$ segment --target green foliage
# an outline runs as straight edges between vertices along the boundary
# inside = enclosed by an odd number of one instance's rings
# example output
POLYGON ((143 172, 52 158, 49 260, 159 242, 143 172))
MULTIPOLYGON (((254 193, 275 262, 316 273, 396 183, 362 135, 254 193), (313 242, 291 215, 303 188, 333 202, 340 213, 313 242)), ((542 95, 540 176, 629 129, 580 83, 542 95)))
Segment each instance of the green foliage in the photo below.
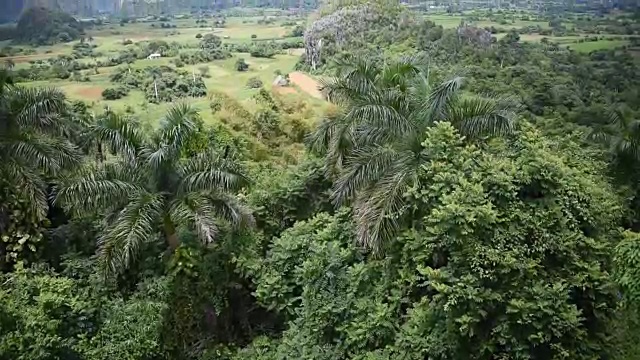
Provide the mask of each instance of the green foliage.
POLYGON ((341 107, 337 114, 331 114, 320 125, 310 139, 312 147, 325 156, 327 168, 337 176, 332 197, 337 204, 344 204, 352 201, 355 205, 355 216, 358 220, 358 241, 378 252, 385 240, 392 238, 402 220, 387 215, 404 207, 402 195, 415 182, 416 172, 426 159, 421 155, 420 143, 425 130, 439 121, 449 121, 471 140, 488 136, 505 135, 513 131, 517 105, 511 98, 468 96, 460 96, 463 79, 459 77, 437 84, 431 83, 418 62, 410 58, 379 66, 367 60, 360 60, 353 64, 343 63, 339 68, 338 76, 322 83, 323 90, 329 101, 341 107))
POLYGON ((276 49, 269 43, 262 42, 260 43, 254 43, 251 47, 249 52, 252 57, 263 58, 270 58, 274 57, 277 53, 276 49))
POLYGON ((2 121, 0 131, 0 270, 20 259, 29 260, 29 255, 35 252, 42 238, 42 226, 46 225, 49 208, 47 180, 73 168, 80 163, 80 153, 72 142, 69 137, 77 127, 73 120, 62 116, 67 111, 64 93, 53 89, 29 89, 11 85, 11 78, 6 77, 7 73, 3 71, 0 75, 0 117, 2 121))
POLYGON ((170 271, 174 274, 175 278, 170 304, 171 310, 166 317, 163 343, 171 358, 181 358, 188 354, 193 358, 206 359, 219 359, 222 352, 230 354, 225 345, 242 344, 267 331, 273 331, 278 325, 279 321, 274 314, 257 305, 252 295, 253 285, 242 277, 234 264, 237 257, 254 259, 257 242, 255 237, 246 233, 225 234, 213 245, 206 247, 199 245, 192 235, 185 232, 182 246, 178 248, 170 264, 170 271))
POLYGON ((240 58, 236 61, 235 66, 236 70, 241 72, 243 71, 247 71, 249 68, 249 64, 247 64, 243 58, 240 58))
POLYGON ((591 175, 587 165, 561 158, 534 130, 526 129, 514 139, 483 151, 465 143, 449 123, 442 123, 426 131, 422 153, 429 158, 418 173, 419 183, 405 194, 408 204, 406 210, 415 214, 409 228, 386 248, 385 258, 372 257, 353 243, 356 229, 348 212, 342 211, 334 216, 320 215, 307 222, 299 222, 274 240, 262 266, 252 268, 251 274, 256 277, 258 300, 268 308, 280 311, 289 321, 280 340, 256 339, 253 345, 242 353, 260 358, 325 358, 484 359, 492 357, 549 358, 566 355, 570 358, 592 358, 608 351, 605 340, 610 329, 607 320, 615 309, 616 291, 606 269, 610 261, 607 249, 611 241, 612 220, 620 207, 601 178, 591 175))
POLYGON ((159 337, 165 309, 166 279, 158 278, 141 283, 140 289, 127 299, 110 290, 95 274, 92 263, 80 260, 67 260, 63 265, 65 269, 63 273, 40 267, 29 268, 17 267, 15 272, 0 276, 1 281, 7 286, 0 290, 0 356, 9 359, 79 359, 96 360, 118 358, 133 360, 152 357, 160 353, 159 337))
POLYGON ((262 88, 263 84, 263 82, 257 77, 252 77, 248 79, 246 87, 252 89, 257 89, 262 88))
POLYGON ((301 164, 283 169, 258 169, 256 182, 249 196, 248 201, 254 210, 257 226, 269 237, 278 235, 286 229, 291 227, 298 221, 307 220, 315 214, 324 211, 328 212, 333 209, 328 197, 331 184, 325 175, 321 160, 316 158, 310 158, 304 160, 301 164))
MULTIPOLYGON (((463 9, 451 4, 446 15, 415 13, 425 4, 353 0, 328 1, 305 32, 299 10, 225 10, 222 3, 190 9, 186 1, 151 3, 123 1, 119 34, 132 33, 129 23, 159 20, 150 27, 174 29, 185 18, 195 17, 198 28, 226 26, 225 15, 260 17, 259 24, 283 23, 289 30, 282 40, 233 42, 208 34, 195 43, 120 40, 121 52, 103 54, 97 45, 82 38, 65 53, 24 65, 7 62, 0 80, 0 359, 183 359, 187 360, 238 359, 407 359, 589 359, 636 360, 640 351, 639 270, 640 189, 637 185, 640 68, 631 48, 577 53, 572 43, 617 42, 633 47, 640 17, 617 13, 599 17, 606 4, 588 14, 564 13, 562 4, 546 4, 536 13, 503 8, 452 14, 463 9), (197 65, 186 71, 176 68, 228 58, 232 52, 270 58, 284 49, 305 47, 297 68, 323 72, 322 91, 330 103, 283 94, 251 77, 245 100, 203 86, 210 67, 197 65), (96 112, 96 104, 68 103, 59 91, 16 88, 11 82, 57 79, 83 80, 92 69, 122 65, 107 71, 114 85, 104 93, 114 98, 139 88, 153 103, 206 95, 212 115, 205 122, 191 106, 173 106, 158 124, 138 122, 135 104, 124 105, 125 116, 109 109, 96 112), (140 67, 132 63, 158 52, 176 66, 140 67), (149 12, 164 13, 147 19, 128 17, 149 12), (488 21, 505 25, 478 27, 488 21)), ((60 8, 82 13, 86 1, 59 0, 60 8)), ((4 47, 0 56, 34 55, 32 48, 4 47)), ((56 40, 70 40, 73 34, 55 30, 56 40)), ((236 58, 237 71, 248 71, 246 61, 236 58)), ((97 23, 95 34, 116 23, 97 23)), ((300 8, 316 7, 308 2, 293 5, 300 8)))
POLYGON ((289 36, 294 37, 302 37, 304 34, 305 28, 299 25, 296 25, 291 31, 291 32, 289 35, 289 36))
POLYGON ((200 46, 203 50, 210 51, 214 51, 220 48, 222 44, 221 39, 217 36, 213 34, 205 34, 201 41, 200 42, 200 46))
POLYGON ((207 88, 201 76, 181 70, 177 70, 167 66, 160 66, 156 67, 148 67, 143 70, 121 67, 110 76, 112 82, 121 84, 131 88, 137 88, 144 91, 147 99, 150 103, 170 102, 187 97, 204 97, 207 93, 207 88))
POLYGON ((615 259, 618 277, 618 281, 624 291, 624 296, 632 302, 637 302, 640 297, 640 236, 636 233, 627 230, 623 235, 623 240, 617 246, 615 250, 615 259))
POLYGON ((79 284, 71 279, 57 276, 51 273, 18 267, 14 273, 3 277, 2 282, 11 285, 0 292, 0 351, 3 357, 15 359, 34 359, 73 358, 78 356, 76 347, 80 340, 76 337, 83 327, 91 328, 96 321, 97 304, 93 304, 79 288, 79 284))
POLYGON ((215 219, 221 219, 235 228, 251 225, 253 219, 249 211, 235 198, 234 193, 246 186, 248 181, 237 162, 227 153, 221 154, 212 149, 199 150, 189 148, 200 143, 194 140, 202 130, 202 121, 196 111, 183 103, 170 109, 162 121, 161 127, 150 137, 143 136, 136 125, 116 116, 111 121, 100 124, 93 130, 97 138, 121 155, 121 159, 85 169, 59 186, 56 202, 65 206, 77 214, 97 213, 105 217, 102 234, 98 240, 102 270, 108 275, 121 274, 137 261, 143 244, 159 239, 157 223, 161 223, 164 238, 170 250, 174 251, 181 244, 176 232, 181 225, 196 231, 203 242, 210 244, 218 235, 220 223, 215 219))
POLYGON ((445 267, 428 266, 417 268, 436 293, 430 303, 423 302, 416 310, 422 319, 411 326, 432 324, 431 336, 444 341, 447 347, 431 350, 440 352, 443 356, 482 358, 486 356, 543 357, 552 358, 566 355, 574 359, 590 359, 609 350, 603 340, 609 331, 607 317, 612 315, 616 302, 616 291, 606 269, 611 260, 607 248, 612 241, 613 220, 619 216, 620 204, 602 179, 589 175, 589 164, 576 164, 557 156, 536 131, 527 128, 512 141, 505 152, 485 157, 471 146, 465 146, 449 125, 441 124, 423 141, 424 153, 430 160, 419 173, 421 186, 409 195, 420 202, 424 229, 447 263, 445 267), (427 185, 441 178, 449 180, 437 188, 427 185))
POLYGON ((115 100, 119 99, 128 95, 129 90, 125 87, 118 87, 116 88, 107 88, 103 90, 102 95, 103 99, 108 100, 115 100))
POLYGON ((254 132, 255 132, 259 139, 266 138, 272 138, 278 136, 280 132, 280 118, 278 114, 274 111, 270 109, 264 109, 258 111, 255 115, 251 124, 254 132))

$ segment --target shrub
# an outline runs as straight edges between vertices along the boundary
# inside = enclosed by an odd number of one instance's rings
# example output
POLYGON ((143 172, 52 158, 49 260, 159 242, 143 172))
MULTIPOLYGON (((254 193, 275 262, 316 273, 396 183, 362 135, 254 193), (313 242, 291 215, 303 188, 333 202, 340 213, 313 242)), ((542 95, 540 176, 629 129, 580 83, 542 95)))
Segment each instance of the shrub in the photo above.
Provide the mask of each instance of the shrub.
POLYGON ((302 26, 298 25, 291 30, 290 37, 302 37, 304 34, 304 29, 302 26))
POLYGON ((252 46, 250 51, 250 55, 253 57, 264 58, 272 58, 276 53, 276 51, 271 45, 267 44, 257 44, 253 46, 252 46))
POLYGON ((237 71, 247 71, 249 68, 249 64, 247 64, 243 58, 239 58, 236 62, 235 66, 237 71))
POLYGON ((213 99, 212 99, 209 105, 209 106, 211 110, 212 114, 215 114, 222 109, 222 103, 220 99, 216 98, 215 98, 213 99))
POLYGON ((251 89, 261 88, 263 85, 263 83, 259 78, 255 77, 251 77, 247 82, 246 86, 251 89))
POLYGON ((108 100, 116 100, 126 96, 128 93, 128 89, 124 87, 119 87, 115 88, 108 88, 104 90, 103 89, 102 95, 103 99, 108 100))

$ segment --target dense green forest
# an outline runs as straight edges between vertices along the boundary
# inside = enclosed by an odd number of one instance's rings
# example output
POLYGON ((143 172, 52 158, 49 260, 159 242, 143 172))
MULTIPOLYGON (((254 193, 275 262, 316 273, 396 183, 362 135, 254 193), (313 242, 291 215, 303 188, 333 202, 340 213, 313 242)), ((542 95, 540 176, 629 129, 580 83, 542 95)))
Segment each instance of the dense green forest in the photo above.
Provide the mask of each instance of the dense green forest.
MULTIPOLYGON (((449 29, 394 1, 326 3, 306 26, 298 69, 319 76, 326 109, 309 128, 298 116, 307 105, 288 102, 256 83, 254 114, 220 90, 203 86, 209 71, 186 73, 177 64, 143 68, 120 67, 110 74, 114 85, 104 97, 135 89, 144 91, 144 101, 172 103, 157 124, 143 123, 135 112, 94 111, 87 102, 69 100, 62 90, 28 84, 29 74, 7 62, 0 72, 0 360, 321 359, 389 360, 394 359, 595 359, 634 360, 640 358, 640 131, 640 63, 635 36, 640 35, 640 18, 629 11, 610 18, 594 13, 544 15, 550 32, 568 32, 567 21, 584 30, 628 37, 623 47, 579 53, 548 38, 537 42, 521 41, 533 29, 510 27, 492 29, 463 22, 449 29), (217 125, 208 124, 189 100, 207 96, 217 125)), ((198 50, 182 60, 197 63, 227 58, 232 49, 217 36, 198 37, 198 50)), ((173 50, 166 42, 152 41, 143 50, 130 43, 131 64, 137 59, 134 51, 168 53, 173 50)), ((239 51, 259 58, 277 46, 253 44, 239 51)), ((94 50, 83 40, 73 51, 89 54, 94 50)), ((250 67, 243 58, 236 60, 238 75, 250 67)))

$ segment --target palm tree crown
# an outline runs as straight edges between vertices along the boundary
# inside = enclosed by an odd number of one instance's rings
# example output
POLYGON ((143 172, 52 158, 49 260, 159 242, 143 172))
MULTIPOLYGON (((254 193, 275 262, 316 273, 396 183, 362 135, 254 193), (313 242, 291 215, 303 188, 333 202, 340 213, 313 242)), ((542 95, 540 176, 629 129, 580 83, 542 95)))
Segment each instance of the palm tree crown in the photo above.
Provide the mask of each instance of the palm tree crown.
POLYGON ((328 99, 339 107, 339 112, 326 119, 310 137, 312 149, 325 154, 327 169, 336 174, 333 197, 337 206, 352 200, 358 231, 358 241, 375 251, 379 250, 383 240, 389 239, 399 226, 397 214, 403 212, 403 195, 416 178, 416 171, 424 160, 421 156, 421 144, 425 129, 440 121, 450 122, 467 138, 473 139, 485 136, 507 134, 513 131, 516 105, 511 98, 481 97, 461 93, 463 79, 459 77, 434 85, 415 59, 403 59, 397 62, 380 66, 364 61, 339 65, 337 76, 322 84, 322 90, 328 99))
POLYGON ((629 172, 637 169, 640 164, 640 119, 634 118, 632 112, 627 108, 613 106, 609 109, 607 122, 603 125, 593 127, 587 135, 589 139, 602 143, 607 146, 610 154, 619 170, 623 172, 629 172))
POLYGON ((175 229, 181 225, 187 225, 196 230, 202 241, 211 243, 217 235, 219 223, 215 219, 223 219, 236 227, 253 223, 252 214, 232 194, 248 184, 248 180, 236 162, 232 158, 209 151, 190 157, 182 156, 189 141, 200 129, 201 120, 198 113, 189 105, 178 105, 168 111, 158 131, 146 140, 135 124, 111 113, 95 124, 92 130, 95 137, 123 156, 115 161, 107 161, 62 184, 58 190, 56 201, 66 205, 77 212, 96 211, 105 211, 105 226, 99 242, 104 268, 109 273, 116 273, 126 268, 137 258, 141 244, 154 238, 161 230, 170 249, 175 250, 180 243, 175 229))
POLYGON ((6 70, 0 70, 0 178, 4 185, 8 186, 24 199, 36 221, 44 220, 48 208, 46 191, 48 178, 54 177, 80 163, 81 158, 76 146, 66 137, 70 124, 67 114, 65 94, 55 89, 24 88, 12 85, 6 70))

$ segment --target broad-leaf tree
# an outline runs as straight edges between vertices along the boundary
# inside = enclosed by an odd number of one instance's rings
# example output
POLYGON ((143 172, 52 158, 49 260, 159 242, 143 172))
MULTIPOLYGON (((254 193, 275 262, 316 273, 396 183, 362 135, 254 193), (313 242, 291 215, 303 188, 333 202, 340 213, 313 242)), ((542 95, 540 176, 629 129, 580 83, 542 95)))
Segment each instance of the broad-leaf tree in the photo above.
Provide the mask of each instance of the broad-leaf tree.
POLYGON ((235 227, 253 224, 252 214, 233 194, 249 184, 236 160, 226 154, 205 151, 194 156, 184 156, 191 141, 201 131, 201 120, 196 110, 190 106, 182 104, 170 109, 164 118, 160 127, 149 139, 145 139, 134 125, 114 118, 97 125, 95 129, 101 140, 106 141, 113 150, 122 155, 117 161, 110 161, 86 170, 78 176, 62 184, 58 190, 56 201, 77 212, 101 211, 105 214, 104 228, 99 239, 99 245, 103 268, 109 274, 117 273, 128 267, 137 258, 142 244, 159 238, 158 233, 162 233, 168 247, 172 252, 181 244, 176 230, 180 225, 188 226, 195 230, 203 242, 212 242, 219 231, 220 219, 235 227))
POLYGON ((391 238, 399 226, 398 220, 388 216, 403 207, 401 196, 416 179, 416 170, 427 160, 421 154, 421 140, 426 129, 439 122, 446 121, 452 124, 467 138, 476 139, 488 136, 510 134, 513 130, 517 106, 511 98, 480 97, 462 93, 463 79, 459 77, 437 84, 432 82, 427 71, 423 71, 418 61, 414 59, 404 59, 380 66, 367 61, 339 64, 337 76, 323 83, 322 89, 328 100, 339 106, 339 111, 326 119, 310 138, 311 147, 325 155, 328 169, 336 174, 333 198, 337 205, 353 201, 358 227, 358 241, 377 250, 383 240, 391 238))

